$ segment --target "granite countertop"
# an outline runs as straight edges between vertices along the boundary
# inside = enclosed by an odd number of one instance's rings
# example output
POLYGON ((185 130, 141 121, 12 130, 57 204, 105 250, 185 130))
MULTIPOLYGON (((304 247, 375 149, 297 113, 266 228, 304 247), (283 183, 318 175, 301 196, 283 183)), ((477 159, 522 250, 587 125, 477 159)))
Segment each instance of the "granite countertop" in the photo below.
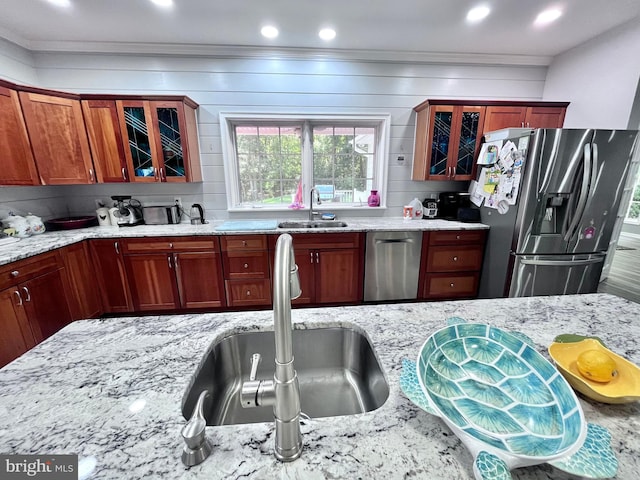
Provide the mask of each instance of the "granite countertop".
POLYGON ((327 233, 408 230, 409 231, 448 230, 467 230, 488 229, 488 226, 480 223, 467 223, 438 219, 405 221, 401 218, 386 218, 342 218, 338 220, 347 223, 347 227, 341 228, 318 228, 310 229, 306 228, 286 229, 281 228, 264 230, 216 230, 224 221, 216 221, 202 225, 181 224, 171 225, 143 225, 131 227, 94 227, 72 230, 49 232, 22 239, 18 242, 0 247, 0 266, 5 264, 72 244, 86 239, 99 238, 121 238, 167 236, 214 235, 249 234, 300 233, 327 233))
MULTIPOLYGON (((640 363, 640 305, 609 295, 591 295, 398 304, 294 310, 291 317, 299 327, 354 325, 368 332, 389 382, 390 396, 381 408, 364 414, 316 419, 303 426, 304 451, 301 458, 289 464, 278 463, 273 457, 274 426, 268 423, 206 428, 215 449, 203 464, 186 471, 180 462, 182 417, 181 400, 191 376, 209 346, 227 332, 273 329, 271 311, 119 318, 76 321, 0 371, 0 454, 79 454, 81 478, 252 479, 338 479, 473 478, 471 455, 441 420, 414 406, 399 389, 401 358, 414 359, 427 335, 445 325, 445 318, 456 316, 527 333, 543 353, 558 333, 576 333, 600 336, 610 348, 635 363, 640 363)), ((609 428, 619 464, 618 478, 635 478, 640 470, 640 404, 606 405, 579 396, 587 420, 609 428)), ((575 478, 546 464, 514 470, 514 479, 564 479, 575 478)))

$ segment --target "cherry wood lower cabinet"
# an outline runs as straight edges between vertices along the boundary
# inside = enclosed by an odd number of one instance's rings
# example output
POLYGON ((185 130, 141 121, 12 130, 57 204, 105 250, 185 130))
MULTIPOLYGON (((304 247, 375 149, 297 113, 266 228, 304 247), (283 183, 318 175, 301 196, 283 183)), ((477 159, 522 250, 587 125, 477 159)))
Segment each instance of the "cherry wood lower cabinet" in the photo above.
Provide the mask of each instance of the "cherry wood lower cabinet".
POLYGON ((105 313, 124 313, 133 311, 133 304, 130 293, 128 283, 122 252, 123 239, 94 239, 90 241, 90 250, 96 274, 97 282, 101 296, 103 309, 105 313))
POLYGON ((124 259, 135 311, 151 311, 208 308, 218 308, 226 305, 222 281, 222 272, 218 239, 214 237, 165 237, 152 239, 128 239, 124 245, 124 259))
POLYGON ((461 231, 442 231, 424 232, 423 241, 419 287, 420 297, 424 299, 442 299, 473 298, 477 297, 480 272, 482 265, 486 235, 486 230, 465 230, 461 231))
POLYGON ((0 367, 5 365, 38 343, 52 335, 72 321, 66 294, 65 273, 58 252, 51 252, 0 267, 0 323, 2 335, 0 341, 0 367))
MULTIPOLYGON (((335 233, 293 234, 293 243, 302 291, 302 296, 293 301, 293 305, 330 304, 355 304, 363 302, 364 250, 364 233, 335 233)), ((270 240, 274 251, 277 236, 273 236, 270 240)))
POLYGON ((61 253, 64 264, 69 285, 67 291, 72 293, 68 296, 69 305, 71 310, 72 319, 75 320, 99 317, 103 312, 102 304, 95 271, 89 250, 88 241, 83 241, 61 249, 61 253))
POLYGON ((228 305, 233 307, 256 306, 270 306, 272 302, 271 277, 269 265, 269 255, 266 235, 258 234, 254 235, 225 235, 220 238, 223 253, 224 279, 228 305))

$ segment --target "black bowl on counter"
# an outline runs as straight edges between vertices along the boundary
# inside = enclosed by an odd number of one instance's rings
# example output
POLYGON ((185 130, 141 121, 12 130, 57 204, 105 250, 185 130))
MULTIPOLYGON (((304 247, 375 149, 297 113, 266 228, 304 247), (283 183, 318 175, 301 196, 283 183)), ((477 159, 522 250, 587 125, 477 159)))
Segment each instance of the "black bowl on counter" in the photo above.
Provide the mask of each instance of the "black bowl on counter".
POLYGON ((46 230, 51 231, 76 229, 94 226, 98 225, 97 216, 77 216, 75 217, 64 217, 48 220, 45 222, 46 230))

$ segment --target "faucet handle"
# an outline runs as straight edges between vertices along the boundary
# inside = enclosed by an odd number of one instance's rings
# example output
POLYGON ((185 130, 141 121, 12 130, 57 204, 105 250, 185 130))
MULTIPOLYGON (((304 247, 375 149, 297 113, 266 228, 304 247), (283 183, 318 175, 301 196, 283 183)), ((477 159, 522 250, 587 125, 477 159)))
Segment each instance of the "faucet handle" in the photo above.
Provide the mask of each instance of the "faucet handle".
POLYGON ((182 461, 185 466, 189 467, 197 465, 201 463, 210 455, 212 448, 205 435, 206 425, 206 420, 204 416, 204 403, 206 398, 209 394, 208 390, 203 390, 199 397, 191 417, 187 424, 181 429, 181 434, 186 444, 183 448, 182 457, 182 461))
POLYGON ((254 381, 256 380, 257 372, 258 367, 261 361, 261 356, 259 353, 255 353, 252 355, 251 364, 251 370, 249 379, 250 381, 254 381))

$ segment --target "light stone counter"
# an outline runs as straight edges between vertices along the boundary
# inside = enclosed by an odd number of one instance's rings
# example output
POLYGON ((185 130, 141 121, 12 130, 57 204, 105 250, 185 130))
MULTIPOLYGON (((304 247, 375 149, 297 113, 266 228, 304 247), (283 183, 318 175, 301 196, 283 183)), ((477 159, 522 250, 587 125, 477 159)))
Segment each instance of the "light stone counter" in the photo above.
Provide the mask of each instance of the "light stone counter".
MULTIPOLYGON (((303 427, 304 450, 301 459, 288 464, 277 463, 272 454, 274 431, 271 423, 206 428, 214 447, 213 455, 202 464, 186 471, 180 462, 182 417, 180 401, 193 373, 209 345, 228 332, 272 329, 272 319, 270 311, 145 317, 79 321, 67 327, 0 371, 0 454, 79 454, 83 478, 120 479, 326 479, 473 479, 472 457, 441 420, 415 407, 398 389, 401 358, 415 358, 424 339, 453 315, 529 334, 542 354, 558 333, 599 335, 610 348, 635 363, 640 363, 640 305, 613 296, 593 295, 403 304, 293 310, 293 319, 298 328, 355 324, 367 332, 377 352, 390 386, 390 396, 382 407, 366 414, 318 419, 303 427)), ((587 420, 609 428, 619 464, 618 479, 636 479, 640 469, 640 405, 605 405, 580 397, 587 420)), ((512 471, 515 479, 565 479, 574 478, 546 464, 512 471)))
POLYGON ((95 227, 73 230, 50 232, 26 238, 14 243, 0 247, 0 266, 5 264, 72 244, 86 239, 97 238, 119 238, 165 236, 212 235, 251 234, 308 233, 328 233, 406 230, 408 231, 447 230, 466 230, 489 229, 487 225, 476 223, 466 223, 436 219, 432 220, 419 220, 405 221, 400 218, 342 218, 338 220, 347 223, 347 227, 342 228, 286 229, 223 231, 215 229, 224 222, 218 221, 203 225, 180 224, 174 225, 145 225, 130 227, 95 227))

